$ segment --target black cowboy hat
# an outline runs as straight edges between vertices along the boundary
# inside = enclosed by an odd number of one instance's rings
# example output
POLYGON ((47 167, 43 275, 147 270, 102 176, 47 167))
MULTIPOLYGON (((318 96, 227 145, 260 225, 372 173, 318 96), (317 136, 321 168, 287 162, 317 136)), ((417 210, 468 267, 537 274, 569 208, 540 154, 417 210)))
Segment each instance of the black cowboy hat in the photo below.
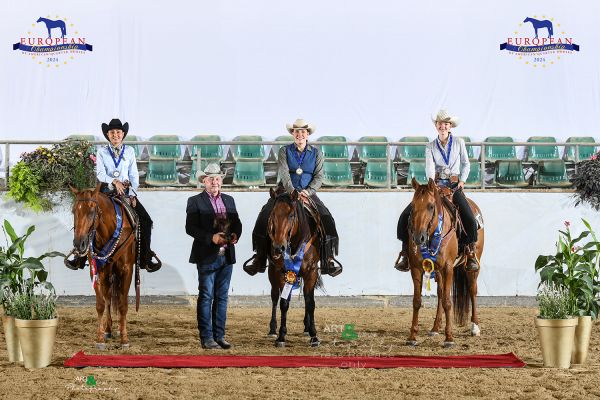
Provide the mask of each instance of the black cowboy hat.
POLYGON ((107 135, 108 131, 114 129, 118 129, 122 130, 124 134, 123 138, 125 138, 128 132, 129 126, 128 122, 124 123, 123 125, 119 119, 112 119, 109 124, 104 123, 103 122, 101 126, 104 137, 108 140, 109 140, 108 136, 107 135))

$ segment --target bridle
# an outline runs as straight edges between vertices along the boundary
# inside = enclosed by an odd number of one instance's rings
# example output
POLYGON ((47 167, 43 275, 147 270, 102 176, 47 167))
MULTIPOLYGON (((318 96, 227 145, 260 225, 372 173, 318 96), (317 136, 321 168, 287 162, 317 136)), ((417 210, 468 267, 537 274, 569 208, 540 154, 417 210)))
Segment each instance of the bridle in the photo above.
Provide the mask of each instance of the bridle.
MULTIPOLYGON (((95 234, 99 219, 102 215, 102 211, 97 200, 93 199, 79 199, 77 198, 73 201, 78 202, 91 202, 95 204, 93 208, 94 214, 92 219, 92 223, 86 234, 88 238, 86 249, 82 252, 80 252, 74 248, 69 255, 73 254, 77 257, 81 257, 85 255, 89 252, 90 246, 91 243, 95 234)), ((74 227, 76 225, 74 220, 74 227)))

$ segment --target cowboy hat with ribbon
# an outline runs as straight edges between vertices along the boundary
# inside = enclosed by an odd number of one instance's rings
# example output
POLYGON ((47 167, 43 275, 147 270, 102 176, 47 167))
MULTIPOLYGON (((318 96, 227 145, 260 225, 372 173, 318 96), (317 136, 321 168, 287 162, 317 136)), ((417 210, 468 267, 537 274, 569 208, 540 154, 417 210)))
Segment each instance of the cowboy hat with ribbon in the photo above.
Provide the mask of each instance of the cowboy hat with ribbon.
POLYGON ((287 131, 291 134, 293 134, 294 129, 305 129, 308 131, 309 135, 313 133, 316 129, 314 125, 308 123, 304 120, 300 118, 299 118, 292 124, 286 124, 287 131))
POLYGON ((432 121, 434 124, 439 121, 440 122, 448 122, 450 123, 452 127, 457 127, 460 122, 459 118, 455 116, 451 116, 446 109, 442 109, 440 110, 439 110, 436 116, 432 117, 432 121))
POLYGON ((109 124, 104 123, 103 122, 101 126, 103 134, 106 139, 110 141, 107 135, 107 134, 110 130, 117 129, 122 130, 124 134, 123 139, 127 135, 129 127, 128 121, 124 124, 123 125, 119 119, 112 119, 109 124))
POLYGON ((219 176, 223 179, 226 175, 222 173, 220 168, 218 164, 212 163, 210 164, 209 164, 205 167, 204 171, 198 171, 197 173, 197 177, 200 181, 201 180, 205 177, 212 177, 219 176))

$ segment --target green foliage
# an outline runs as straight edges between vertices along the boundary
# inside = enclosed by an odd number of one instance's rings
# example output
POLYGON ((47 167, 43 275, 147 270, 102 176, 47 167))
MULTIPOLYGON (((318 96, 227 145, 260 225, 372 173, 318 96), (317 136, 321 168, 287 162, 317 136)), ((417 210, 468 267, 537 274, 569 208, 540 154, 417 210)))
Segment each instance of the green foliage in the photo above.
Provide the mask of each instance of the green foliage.
POLYGON ((10 172, 8 196, 19 202, 23 202, 29 207, 36 211, 51 210, 57 199, 70 194, 69 185, 79 189, 94 187, 96 183, 94 146, 86 141, 76 141, 70 140, 55 145, 50 148, 39 147, 32 152, 21 154, 21 160, 10 172))
POLYGON ((566 319, 572 317, 569 294, 568 290, 562 286, 544 282, 538 289, 537 299, 539 308, 539 318, 544 319, 566 319))
POLYGON ((0 301, 7 315, 12 315, 14 306, 13 301, 21 295, 33 296, 35 289, 45 289, 54 294, 54 289, 51 283, 47 281, 48 273, 45 269, 41 261, 45 258, 49 257, 66 256, 62 253, 58 252, 51 252, 45 253, 38 257, 25 257, 25 243, 27 239, 35 230, 35 226, 30 226, 22 236, 18 236, 8 220, 4 220, 3 228, 7 245, 4 247, 0 246, 0 301))
POLYGON ((10 309, 11 315, 18 319, 33 320, 39 320, 52 319, 56 318, 56 303, 57 297, 54 292, 54 290, 40 291, 36 294, 31 288, 24 287, 22 293, 14 295, 11 301, 10 309))
POLYGON ((597 210, 600 210, 600 153, 592 156, 591 160, 586 160, 579 163, 577 165, 576 173, 573 175, 572 180, 575 191, 576 205, 583 203, 587 203, 597 210))
POLYGON ((587 229, 574 238, 569 228, 570 223, 565 222, 566 231, 559 230, 559 240, 557 244, 557 251, 555 255, 540 255, 535 262, 535 270, 540 273, 541 284, 553 284, 560 287, 565 287, 568 293, 570 315, 590 315, 593 319, 597 319, 600 309, 600 281, 599 277, 600 243, 587 220, 582 220, 587 229), (586 239, 586 243, 581 242, 586 239))

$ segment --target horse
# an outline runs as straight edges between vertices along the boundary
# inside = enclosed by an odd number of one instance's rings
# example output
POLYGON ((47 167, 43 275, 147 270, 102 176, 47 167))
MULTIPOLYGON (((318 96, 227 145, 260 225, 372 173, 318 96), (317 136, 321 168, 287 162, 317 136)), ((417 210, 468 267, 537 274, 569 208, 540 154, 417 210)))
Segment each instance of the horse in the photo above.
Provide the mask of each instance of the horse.
POLYGON ((40 17, 36 22, 38 23, 41 22, 45 23, 48 31, 48 38, 51 39, 51 29, 56 28, 60 28, 61 30, 61 38, 64 38, 66 34, 66 25, 64 21, 62 20, 52 20, 45 18, 40 17))
POLYGON ((275 336, 277 327, 276 314, 277 303, 279 302, 281 315, 279 333, 275 340, 275 346, 284 348, 286 344, 285 337, 288 331, 286 326, 289 303, 288 297, 283 298, 281 294, 287 283, 291 284, 301 277, 303 281, 302 289, 305 301, 304 333, 310 335, 310 347, 318 347, 320 343, 315 326, 315 301, 314 294, 315 288, 323 288, 323 284, 317 264, 320 259, 320 246, 319 227, 320 223, 317 212, 311 219, 296 190, 290 194, 284 191, 277 192, 271 188, 270 197, 276 200, 268 221, 268 234, 272 244, 269 257, 268 274, 271 287, 272 311, 269 336, 275 336), (284 261, 286 257, 296 261, 298 252, 303 250, 303 257, 297 276, 293 273, 286 272, 284 261))
MULTIPOLYGON (((434 268, 438 299, 435 322, 428 336, 438 336, 442 318, 442 309, 444 310, 446 322, 444 348, 452 347, 454 343, 452 332, 452 319, 450 313, 454 302, 454 319, 460 326, 464 326, 471 305, 472 310, 471 321, 471 335, 480 336, 479 320, 477 314, 477 279, 479 271, 465 271, 466 257, 458 257, 459 250, 456 214, 450 200, 443 199, 441 191, 431 178, 426 185, 419 185, 414 177, 411 184, 415 191, 412 203, 413 207, 409 223, 409 240, 408 253, 410 269, 414 287, 413 300, 413 318, 407 345, 413 346, 417 344, 416 337, 418 330, 418 316, 422 301, 421 295, 423 278, 426 268, 429 272, 434 268), (420 246, 424 245, 431 255, 430 240, 433 236, 439 223, 442 225, 439 245, 436 259, 432 266, 423 260, 420 246)), ((477 249, 476 254, 479 261, 481 259, 484 243, 484 230, 482 225, 478 232, 477 249)), ((481 211, 473 201, 468 199, 469 204, 475 216, 481 216, 481 211)))
POLYGON ((106 339, 112 338, 112 320, 111 311, 119 314, 119 328, 121 348, 125 349, 129 347, 127 328, 128 294, 132 279, 134 263, 136 267, 136 312, 139 307, 139 265, 136 261, 136 230, 125 213, 125 207, 119 202, 100 192, 101 185, 99 182, 95 189, 78 190, 72 187, 75 198, 72 210, 74 217, 74 248, 72 252, 79 256, 87 255, 90 268, 90 277, 94 285, 98 322, 96 348, 106 350, 106 339), (118 220, 117 209, 119 209, 121 222, 121 231, 117 233, 118 220))
POLYGON ((553 25, 551 21, 549 20, 542 20, 542 21, 535 19, 527 17, 526 19, 525 17, 524 23, 531 22, 535 31, 535 38, 538 38, 538 29, 543 28, 547 28, 548 34, 548 38, 551 38, 553 34, 553 25))

